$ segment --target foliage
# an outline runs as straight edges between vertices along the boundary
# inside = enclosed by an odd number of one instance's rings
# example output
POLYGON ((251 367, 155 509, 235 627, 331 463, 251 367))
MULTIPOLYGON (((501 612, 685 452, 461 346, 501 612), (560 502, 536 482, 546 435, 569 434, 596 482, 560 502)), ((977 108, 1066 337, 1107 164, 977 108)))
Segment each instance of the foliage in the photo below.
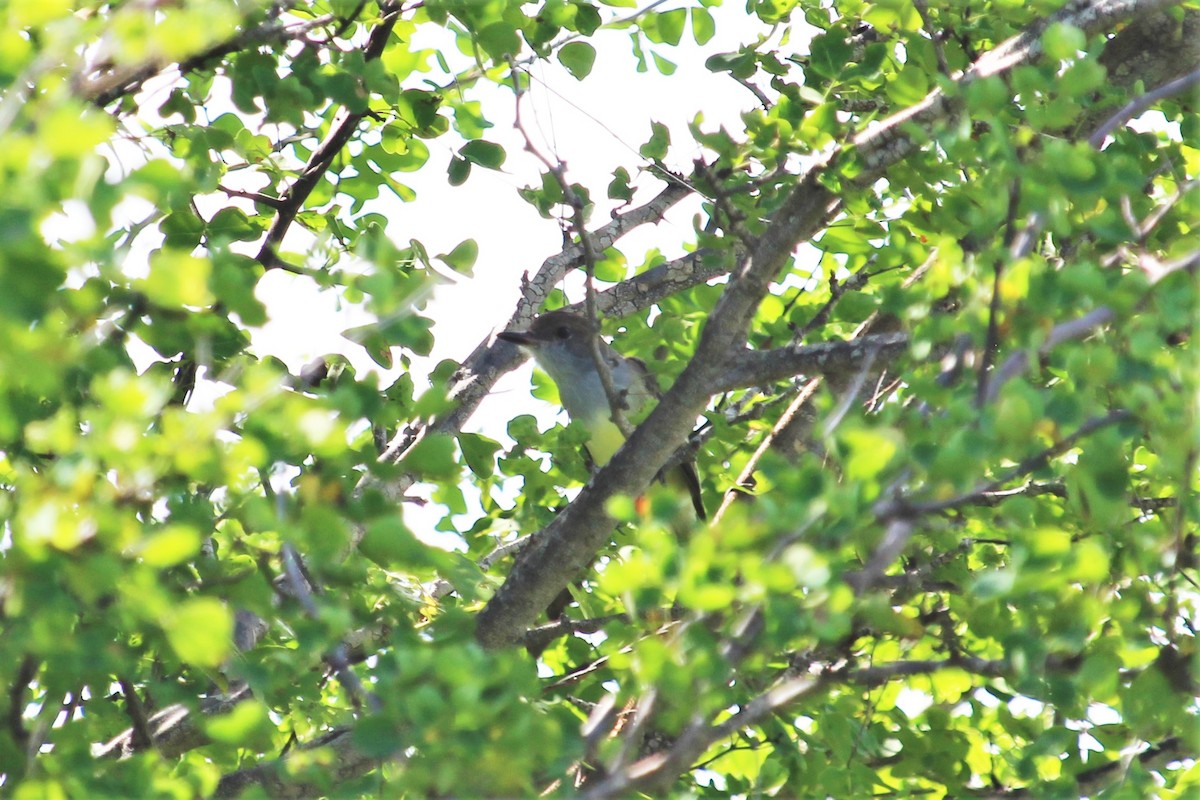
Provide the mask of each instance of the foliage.
POLYGON ((619 350, 651 362, 672 393, 641 427, 633 442, 563 511, 588 476, 576 428, 512 419, 509 445, 461 427, 516 351, 494 344, 419 386, 407 372, 440 333, 422 306, 440 270, 470 274, 480 250, 471 237, 441 256, 388 238, 388 202, 422 203, 406 175, 433 169, 429 141, 451 142, 450 186, 513 160, 493 128, 499 95, 519 105, 533 63, 558 64, 586 87, 612 30, 624 34, 641 69, 672 75, 689 42, 704 50, 718 30, 712 2, 393 0, 185 0, 176 3, 42 1, 1 5, 0 292, 0 787, 13 797, 218 796, 627 796, 638 791, 703 796, 1183 797, 1196 790, 1197 450, 1196 289, 1200 112, 1194 96, 1200 5, 1187 2, 963 3, 749 0, 744 24, 761 36, 730 52, 706 49, 707 68, 744 84, 753 103, 736 131, 695 120, 687 143, 655 121, 608 186, 575 184, 568 167, 526 140, 544 170, 519 196, 569 229, 570 242, 526 285, 514 321, 572 300, 559 286, 569 269, 590 272, 619 350), (282 270, 373 315, 350 334, 395 380, 330 362, 301 377, 249 344, 268 317, 261 286, 282 270), (692 438, 713 522, 682 522, 683 500, 652 486, 649 505, 633 503, 699 412, 704 420, 692 438), (691 237, 650 253, 620 252, 615 241, 687 196, 703 199, 691 237), (436 548, 397 511, 415 484, 426 486, 461 550, 436 548), (604 535, 582 560, 537 560, 575 527, 604 535), (532 619, 536 598, 571 588, 565 617, 532 619), (457 44, 457 54, 416 45, 434 32, 457 44), (667 170, 702 147, 706 158, 685 175, 667 170))

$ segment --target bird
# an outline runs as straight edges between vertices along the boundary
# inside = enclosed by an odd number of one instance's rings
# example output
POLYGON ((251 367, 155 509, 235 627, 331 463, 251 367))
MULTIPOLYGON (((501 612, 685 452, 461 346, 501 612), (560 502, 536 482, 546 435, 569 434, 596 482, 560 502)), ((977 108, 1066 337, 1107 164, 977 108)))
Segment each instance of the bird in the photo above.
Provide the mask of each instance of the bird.
MULTIPOLYGON (((615 401, 626 406, 621 410, 630 417, 639 417, 660 396, 652 374, 640 359, 623 356, 600 337, 598 327, 587 317, 563 309, 539 315, 527 330, 504 330, 496 338, 519 346, 530 353, 541 368, 556 384, 561 402, 571 420, 581 425, 587 433, 585 447, 593 464, 599 467, 607 464, 625 441, 625 434, 613 419, 613 412, 593 355, 593 342, 598 347, 601 357, 608 368, 616 394, 615 401)), ((707 519, 698 476, 694 462, 688 459, 670 470, 665 482, 687 491, 698 519, 707 519)))

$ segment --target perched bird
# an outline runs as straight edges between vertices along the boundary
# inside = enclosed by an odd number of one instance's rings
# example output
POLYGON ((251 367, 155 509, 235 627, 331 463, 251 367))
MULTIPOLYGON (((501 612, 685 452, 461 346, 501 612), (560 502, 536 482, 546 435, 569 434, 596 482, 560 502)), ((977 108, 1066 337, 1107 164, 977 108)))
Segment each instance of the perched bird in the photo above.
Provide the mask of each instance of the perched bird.
MULTIPOLYGON (((625 441, 625 435, 613 420, 613 412, 594 359, 592 345, 597 342, 601 356, 608 367, 616 394, 615 400, 625 406, 623 410, 627 417, 638 417, 659 395, 652 375, 640 360, 623 356, 602 339, 592 322, 583 316, 564 311, 552 311, 537 317, 528 331, 507 330, 497 337, 527 349, 557 386, 561 402, 573 422, 580 424, 589 435, 585 445, 593 463, 600 467, 608 462, 625 441)), ((667 483, 686 489, 699 519, 706 519, 698 476, 693 462, 687 460, 671 470, 667 483)))

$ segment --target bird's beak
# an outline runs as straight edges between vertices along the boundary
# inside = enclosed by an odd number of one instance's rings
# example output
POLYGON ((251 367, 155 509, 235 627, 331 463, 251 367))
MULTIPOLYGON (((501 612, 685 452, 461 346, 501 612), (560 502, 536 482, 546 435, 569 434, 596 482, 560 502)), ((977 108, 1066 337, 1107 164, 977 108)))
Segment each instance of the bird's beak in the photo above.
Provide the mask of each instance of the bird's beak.
POLYGON ((520 346, 532 346, 536 344, 536 340, 530 333, 522 331, 514 331, 506 330, 497 334, 497 338, 520 346))

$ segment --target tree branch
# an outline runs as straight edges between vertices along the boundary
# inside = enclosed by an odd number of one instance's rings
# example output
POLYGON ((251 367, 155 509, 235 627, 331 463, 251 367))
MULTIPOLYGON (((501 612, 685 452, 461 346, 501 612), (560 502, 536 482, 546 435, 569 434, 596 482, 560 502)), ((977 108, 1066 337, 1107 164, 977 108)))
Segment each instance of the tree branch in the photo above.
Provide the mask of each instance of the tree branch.
MULTIPOLYGON (((285 25, 278 21, 278 17, 296 5, 296 0, 281 0, 273 4, 265 21, 226 40, 218 43, 178 63, 178 72, 185 75, 228 55, 272 43, 292 40, 302 37, 312 30, 334 21, 332 15, 326 15, 292 25, 285 25)), ((97 75, 80 74, 73 77, 72 84, 77 95, 101 108, 140 90, 146 82, 172 65, 154 58, 139 65, 97 75)))
POLYGON ((1139 116, 1160 100, 1173 96, 1200 84, 1200 69, 1196 69, 1187 74, 1166 83, 1127 104, 1112 115, 1089 136, 1088 143, 1096 149, 1100 149, 1106 138, 1118 128, 1124 126, 1130 120, 1139 116))
MULTIPOLYGON (((198 719, 196 713, 181 704, 171 704, 147 718, 147 726, 150 733, 150 744, 165 758, 173 758, 191 750, 209 743, 202 719, 198 719)), ((131 727, 106 743, 94 745, 91 753, 98 758, 125 758, 139 751, 136 731, 131 727)), ((202 700, 198 713, 201 718, 226 714, 239 704, 251 697, 249 686, 243 686, 228 695, 220 695, 202 700)))
POLYGON ((804 345, 794 344, 766 351, 745 350, 731 360, 714 385, 714 393, 767 384, 801 375, 853 374, 860 369, 869 356, 889 362, 907 350, 909 342, 908 334, 900 332, 867 335, 857 339, 804 345))
MULTIPOLYGON (((702 249, 663 263, 596 294, 595 302, 597 312, 610 317, 625 317, 647 308, 664 299, 729 273, 734 261, 723 252, 707 249, 702 249)), ((582 312, 583 303, 576 303, 568 308, 582 312)))
MULTIPOLYGON (((334 672, 340 682, 346 690, 351 701, 356 708, 362 708, 364 697, 367 706, 372 713, 376 713, 382 709, 382 702, 374 692, 367 691, 349 663, 345 643, 339 642, 332 650, 324 655, 323 659, 334 672)), ((281 554, 285 577, 290 595, 299 602, 307 615, 312 619, 319 619, 320 612, 312 596, 312 590, 309 581, 301 571, 300 557, 292 543, 284 543, 281 554)))
POLYGON ((124 699, 125 710, 131 722, 132 738, 131 743, 134 748, 140 750, 150 747, 153 742, 145 710, 133 684, 125 676, 120 676, 118 680, 124 699))
POLYGON ((1132 419, 1133 415, 1125 410, 1115 410, 1103 416, 1089 419, 1072 433, 1054 444, 1025 459, 1008 471, 1001 477, 987 482, 968 492, 944 500, 921 503, 911 503, 903 499, 883 501, 876 511, 882 517, 909 517, 937 513, 968 504, 989 503, 996 492, 1007 483, 1036 471, 1044 466, 1052 459, 1072 449, 1083 439, 1100 429, 1132 419))
MULTIPOLYGON (((1101 306, 1079 318, 1058 324, 1051 330, 1046 339, 1038 349, 1038 355, 1043 356, 1058 345, 1064 342, 1085 337, 1092 332, 1115 319, 1115 314, 1108 306, 1101 306)), ((1029 351, 1021 350, 1014 353, 996 370, 988 384, 986 396, 987 403, 994 401, 1002 388, 1007 382, 1024 373, 1030 366, 1031 360, 1029 351)))
MULTIPOLYGON (((367 115, 368 108, 355 113, 343 108, 326 139, 318 146, 297 179, 279 198, 276 216, 268 230, 256 259, 266 268, 274 267, 280 260, 276 250, 307 199, 325 175, 333 161, 354 135, 358 125, 367 115)), ((382 54, 401 13, 401 5, 396 2, 381 2, 382 20, 371 32, 363 49, 363 59, 368 62, 379 58, 382 54)))
POLYGON ((695 718, 683 731, 669 750, 646 757, 611 775, 591 787, 582 796, 588 800, 625 796, 635 792, 654 792, 662 788, 677 775, 691 768, 695 761, 713 744, 761 721, 771 714, 803 698, 834 684, 880 685, 896 679, 954 668, 992 677, 1005 674, 1006 662, 969 658, 953 658, 945 660, 899 662, 856 670, 839 671, 830 669, 818 675, 794 675, 783 678, 770 689, 754 698, 720 723, 710 725, 705 719, 695 718))
POLYGON ((277 800, 304 800, 328 795, 331 788, 358 777, 379 766, 381 760, 363 754, 353 746, 352 731, 348 728, 338 728, 290 752, 285 756, 225 775, 221 778, 212 796, 221 800, 235 798, 252 786, 257 786, 268 796, 277 800), (287 772, 287 762, 298 754, 305 754, 318 749, 328 749, 329 759, 311 774, 292 777, 287 772))

